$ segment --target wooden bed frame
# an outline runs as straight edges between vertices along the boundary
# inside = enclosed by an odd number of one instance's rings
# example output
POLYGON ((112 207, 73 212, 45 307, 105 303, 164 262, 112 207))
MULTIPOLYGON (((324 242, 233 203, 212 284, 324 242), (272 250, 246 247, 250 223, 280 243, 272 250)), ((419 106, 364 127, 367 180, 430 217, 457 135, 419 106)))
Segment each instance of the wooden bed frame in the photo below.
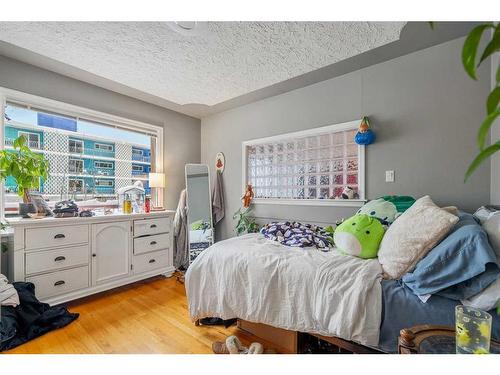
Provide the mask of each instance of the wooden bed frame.
MULTIPOLYGON (((335 347, 335 353, 376 354, 382 354, 383 352, 379 350, 333 336, 329 337, 317 334, 305 333, 287 330, 259 323, 255 323, 238 319, 237 324, 238 328, 247 332, 273 345, 272 349, 276 350, 278 353, 291 354, 298 354, 307 352, 308 341, 313 338, 325 341, 335 347)), ((199 325, 198 321, 194 324, 199 325)))

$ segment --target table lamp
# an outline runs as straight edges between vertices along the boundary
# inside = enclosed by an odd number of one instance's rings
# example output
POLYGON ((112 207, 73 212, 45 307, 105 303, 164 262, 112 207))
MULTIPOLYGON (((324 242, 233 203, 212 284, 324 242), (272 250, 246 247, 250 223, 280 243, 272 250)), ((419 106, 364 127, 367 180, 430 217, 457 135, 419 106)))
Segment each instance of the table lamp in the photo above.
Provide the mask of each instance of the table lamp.
MULTIPOLYGON (((152 188, 163 189, 165 186, 165 174, 163 173, 149 173, 149 187, 152 188)), ((155 211, 163 210, 164 209, 162 205, 159 201, 159 194, 157 193, 154 200, 152 210, 155 211)))

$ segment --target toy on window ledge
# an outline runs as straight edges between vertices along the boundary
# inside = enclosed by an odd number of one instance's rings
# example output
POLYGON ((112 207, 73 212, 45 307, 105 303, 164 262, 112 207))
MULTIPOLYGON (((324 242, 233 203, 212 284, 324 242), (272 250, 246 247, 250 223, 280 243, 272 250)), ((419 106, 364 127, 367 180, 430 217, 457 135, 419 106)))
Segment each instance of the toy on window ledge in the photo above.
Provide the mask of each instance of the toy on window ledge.
POLYGON ((357 133, 356 134, 354 139, 356 144, 361 145, 368 145, 374 142, 375 140, 375 134, 370 128, 369 119, 365 116, 362 120, 357 133))
POLYGON ((341 195, 335 198, 336 199, 353 199, 357 198, 357 194, 355 190, 352 188, 348 186, 346 186, 342 191, 341 195))
POLYGON ((248 208, 250 206, 251 202, 254 197, 253 189, 251 184, 247 184, 246 187, 245 192, 242 198, 244 208, 248 208))

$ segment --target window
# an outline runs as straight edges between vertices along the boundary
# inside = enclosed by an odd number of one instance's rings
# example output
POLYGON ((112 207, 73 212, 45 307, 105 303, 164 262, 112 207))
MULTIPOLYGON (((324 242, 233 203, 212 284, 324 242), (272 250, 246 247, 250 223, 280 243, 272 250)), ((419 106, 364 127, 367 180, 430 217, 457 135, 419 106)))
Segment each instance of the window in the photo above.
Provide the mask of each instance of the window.
POLYGON ((364 199, 364 147, 354 143, 354 138, 359 121, 350 122, 267 138, 244 142, 243 147, 244 173, 244 184, 249 183, 253 185, 256 202, 274 202, 290 200, 317 203, 321 200, 325 203, 339 204, 346 203, 335 199, 341 196, 342 190, 348 186, 354 189, 357 193, 358 201, 364 199))
MULTIPOLYGON (((6 146, 10 149, 19 132, 32 133, 27 137, 34 147, 38 143, 38 150, 50 162, 50 173, 46 181, 42 182, 40 192, 51 208, 58 201, 71 198, 78 203, 97 199, 101 207, 118 208, 117 186, 114 182, 115 178, 121 181, 133 181, 140 172, 133 172, 131 156, 134 150, 142 156, 144 171, 162 171, 163 163, 163 131, 162 127, 139 122, 15 91, 0 87, 0 95, 6 99, 6 106, 0 106, 1 115, 4 119, 4 144, 0 144, 0 149, 6 146), (156 159, 149 162, 149 156, 152 149, 156 159)), ((9 177, 4 186, 0 201, 0 213, 11 216, 17 214, 20 199, 17 193, 17 185, 15 180, 9 177)), ((153 189, 153 200, 156 196, 162 201, 162 191, 153 189)))
POLYGON ((84 191, 84 181, 83 179, 79 179, 69 178, 68 183, 68 187, 69 193, 83 193, 84 191))
POLYGON ((18 136, 24 136, 26 140, 26 143, 29 148, 36 149, 40 149, 40 135, 36 133, 22 131, 18 131, 18 136))
POLYGON ((98 161, 94 161, 94 167, 97 168, 109 169, 113 169, 113 163, 111 162, 98 161))
POLYGON ((143 172, 144 170, 143 166, 139 165, 132 165, 132 171, 137 172, 143 172))
POLYGON ((132 149, 132 155, 134 156, 138 156, 142 157, 143 155, 143 150, 139 149, 132 149))
POLYGON ((68 141, 69 151, 71 153, 83 153, 84 149, 84 142, 81 140, 75 140, 71 139, 68 141))
POLYGON ((113 145, 99 143, 95 143, 94 146, 95 149, 98 150, 108 152, 113 152, 113 149, 114 151, 113 145))
POLYGON ((101 187, 113 187, 114 185, 114 181, 109 179, 98 179, 95 181, 95 185, 101 187))
POLYGON ((71 159, 70 157, 68 167, 68 171, 71 173, 83 173, 83 167, 84 165, 83 160, 79 159, 71 159))

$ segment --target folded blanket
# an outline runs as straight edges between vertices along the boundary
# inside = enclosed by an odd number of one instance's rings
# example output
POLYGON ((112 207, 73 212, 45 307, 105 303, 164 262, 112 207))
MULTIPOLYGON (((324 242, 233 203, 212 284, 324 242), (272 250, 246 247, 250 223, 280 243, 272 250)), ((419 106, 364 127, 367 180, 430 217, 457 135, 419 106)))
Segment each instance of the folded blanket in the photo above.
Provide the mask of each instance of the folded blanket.
POLYGON ((0 274, 0 306, 10 306, 15 307, 20 304, 18 293, 12 284, 9 284, 7 278, 2 274, 0 274))
POLYGON ((266 238, 280 243, 287 246, 298 247, 308 247, 315 246, 322 249, 333 247, 333 230, 330 232, 322 227, 309 224, 302 224, 298 222, 274 222, 265 225, 261 230, 261 232, 266 238))

